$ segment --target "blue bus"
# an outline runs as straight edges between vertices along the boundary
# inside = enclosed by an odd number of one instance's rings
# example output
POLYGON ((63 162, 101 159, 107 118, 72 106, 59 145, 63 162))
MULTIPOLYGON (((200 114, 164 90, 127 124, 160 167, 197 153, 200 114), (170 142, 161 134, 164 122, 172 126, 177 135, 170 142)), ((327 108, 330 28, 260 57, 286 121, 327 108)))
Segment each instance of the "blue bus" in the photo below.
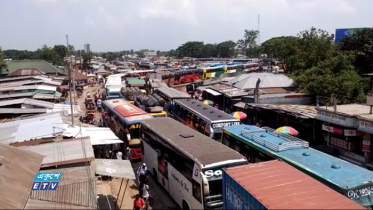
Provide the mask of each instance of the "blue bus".
POLYGON ((310 148, 308 142, 292 136, 275 133, 273 129, 265 127, 261 128, 255 126, 241 125, 223 128, 222 143, 227 146, 236 150, 246 157, 249 162, 253 163, 267 161, 276 159, 280 159, 307 174, 340 193, 360 204, 366 207, 373 208, 373 172, 314 149, 310 148))
POLYGON ((102 107, 104 111, 103 115, 103 119, 104 123, 110 127, 113 132, 125 143, 125 147, 129 147, 132 149, 133 153, 132 159, 141 159, 140 134, 140 124, 142 120, 146 119, 153 118, 151 115, 134 105, 127 101, 123 99, 113 99, 111 100, 106 100, 102 102, 102 107))

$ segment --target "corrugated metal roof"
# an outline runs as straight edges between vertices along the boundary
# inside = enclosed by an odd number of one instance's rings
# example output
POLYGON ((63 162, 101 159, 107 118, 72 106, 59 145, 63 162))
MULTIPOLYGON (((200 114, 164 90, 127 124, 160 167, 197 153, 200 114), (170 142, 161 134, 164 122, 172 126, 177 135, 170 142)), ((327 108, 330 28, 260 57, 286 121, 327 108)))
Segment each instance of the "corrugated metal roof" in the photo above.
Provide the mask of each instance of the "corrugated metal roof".
MULTIPOLYGON (((71 115, 71 106, 66 104, 54 104, 53 108, 51 110, 47 110, 47 113, 66 112, 69 115, 71 115)), ((74 116, 79 116, 81 111, 81 109, 79 105, 73 105, 73 112, 74 116)))
POLYGON ((95 160, 96 166, 96 174, 122 178, 131 179, 136 179, 133 169, 129 160, 125 160, 107 159, 97 159, 95 160))
POLYGON ((38 173, 41 164, 44 157, 38 154, 9 146, 0 144, 0 154, 5 158, 1 161, 0 168, 0 207, 3 209, 23 209, 27 201, 33 183, 37 173, 38 173))
POLYGON ((89 137, 85 137, 81 139, 65 140, 53 143, 42 144, 34 146, 24 146, 20 148, 37 153, 45 156, 41 167, 47 167, 59 165, 64 165, 73 163, 77 163, 89 161, 94 160, 94 154, 92 146, 89 137))
POLYGON ((90 161, 92 162, 84 162, 76 164, 72 164, 67 167, 64 165, 53 167, 53 169, 44 170, 40 170, 40 172, 57 172, 62 173, 61 180, 60 178, 60 183, 66 183, 74 181, 83 180, 88 180, 94 177, 95 177, 96 166, 95 161, 90 161), (86 173, 89 172, 91 173, 86 173))
POLYGON ((9 144, 21 141, 25 141, 27 140, 40 138, 49 137, 61 132, 65 131, 68 125, 64 124, 61 117, 61 113, 54 113, 52 114, 45 114, 22 119, 24 120, 19 120, 0 124, 0 143, 9 144))
POLYGON ((257 107, 259 108, 276 111, 283 111, 288 113, 289 114, 295 115, 299 117, 315 119, 316 117, 316 111, 315 106, 305 105, 295 105, 283 104, 285 105, 279 104, 259 104, 249 103, 245 104, 244 102, 240 102, 233 105, 236 106, 234 107, 245 108, 245 105, 247 105, 247 108, 257 107))
POLYGON ((36 75, 43 75, 46 73, 38 69, 34 68, 23 68, 21 69, 16 70, 6 76, 19 76, 36 75))
MULTIPOLYGON (((273 161, 263 162, 249 165, 229 168, 224 169, 226 173, 238 183, 240 187, 244 188, 247 192, 253 196, 268 209, 365 209, 365 208, 339 193, 322 184, 311 177, 303 173, 282 161, 275 160, 273 161)), ((237 188, 233 187, 233 189, 238 190, 237 188)))
POLYGON ((254 89, 256 85, 258 78, 261 80, 259 87, 262 88, 286 87, 296 87, 296 85, 294 81, 289 77, 283 74, 263 73, 252 73, 248 74, 243 74, 234 79, 231 80, 227 83, 235 85, 233 86, 242 89, 254 89))
POLYGON ((0 108, 0 113, 3 114, 42 114, 47 113, 47 109, 43 108, 0 108))
POLYGON ((29 199, 26 205, 25 209, 64 209, 97 209, 84 206, 80 206, 69 204, 60 203, 45 201, 37 200, 33 199, 29 199))
POLYGON ((56 87, 55 86, 41 85, 24 85, 26 86, 10 87, 2 87, 0 88, 0 92, 7 91, 11 91, 28 90, 39 90, 52 91, 56 91, 56 87))
POLYGON ((62 70, 44 60, 12 60, 7 64, 7 68, 9 71, 9 73, 11 73, 19 69, 28 68, 34 68, 39 69, 44 72, 48 74, 54 74, 56 73, 65 74, 67 73, 62 70))
POLYGON ((19 97, 28 97, 28 96, 32 97, 35 93, 29 92, 25 92, 27 93, 23 93, 7 94, 0 94, 0 99, 14 98, 19 97))
POLYGON ((60 96, 56 96, 55 94, 51 94, 39 93, 35 93, 32 98, 35 99, 44 99, 51 100, 60 98, 60 96))
POLYGON ((59 184, 56 190, 35 190, 31 192, 30 199, 41 200, 52 202, 54 202, 56 206, 60 203, 69 204, 80 206, 84 206, 93 208, 97 208, 97 196, 96 192, 97 186, 97 181, 95 177, 90 180, 76 181, 72 183, 65 183, 67 184, 59 183, 59 184))
POLYGON ((115 144, 116 143, 123 143, 123 141, 118 138, 112 131, 110 128, 98 127, 84 127, 86 128, 82 128, 81 133, 76 137, 82 137, 89 136, 91 141, 91 144, 94 145, 115 144))

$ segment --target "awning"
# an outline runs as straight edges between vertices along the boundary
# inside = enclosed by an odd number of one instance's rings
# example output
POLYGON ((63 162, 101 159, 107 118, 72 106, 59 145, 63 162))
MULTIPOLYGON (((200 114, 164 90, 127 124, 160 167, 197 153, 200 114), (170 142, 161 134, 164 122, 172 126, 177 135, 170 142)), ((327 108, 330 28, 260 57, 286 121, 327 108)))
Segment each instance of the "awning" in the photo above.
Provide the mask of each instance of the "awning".
POLYGON ((101 145, 116 144, 120 144, 124 142, 121 140, 113 140, 97 139, 91 139, 92 146, 93 145, 101 145))
POLYGON ((129 160, 125 160, 107 159, 95 159, 96 169, 96 174, 108 176, 123 178, 130 179, 136 179, 133 169, 129 160))
POLYGON ((222 95, 222 94, 214 90, 210 89, 206 89, 203 91, 205 91, 212 94, 212 95, 217 96, 222 95))

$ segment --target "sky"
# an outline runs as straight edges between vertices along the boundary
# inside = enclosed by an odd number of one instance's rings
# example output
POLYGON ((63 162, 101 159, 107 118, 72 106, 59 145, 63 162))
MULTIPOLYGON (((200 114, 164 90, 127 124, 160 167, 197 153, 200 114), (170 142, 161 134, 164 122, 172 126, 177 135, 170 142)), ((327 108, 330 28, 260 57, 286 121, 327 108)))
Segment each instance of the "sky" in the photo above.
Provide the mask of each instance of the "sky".
POLYGON ((0 0, 0 46, 4 49, 35 50, 43 45, 52 46, 59 44, 66 44, 66 33, 69 37, 69 44, 74 45, 75 49, 83 49, 85 43, 89 43, 92 51, 97 52, 146 49, 163 51, 173 49, 188 41, 201 41, 205 43, 217 43, 229 40, 236 41, 243 37, 244 29, 259 30, 258 15, 260 13, 260 43, 273 37, 296 35, 301 31, 314 27, 323 29, 334 34, 336 28, 348 28, 373 27, 373 0, 0 0))

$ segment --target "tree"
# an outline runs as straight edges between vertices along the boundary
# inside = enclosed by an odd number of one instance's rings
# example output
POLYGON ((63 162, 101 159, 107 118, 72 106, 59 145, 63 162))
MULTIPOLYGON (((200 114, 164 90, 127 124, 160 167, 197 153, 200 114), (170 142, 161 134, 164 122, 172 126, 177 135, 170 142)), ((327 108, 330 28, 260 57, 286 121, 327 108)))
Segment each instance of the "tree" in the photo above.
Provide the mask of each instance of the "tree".
POLYGON ((217 57, 218 55, 217 45, 215 44, 207 44, 203 46, 201 54, 201 57, 207 58, 210 57, 217 57))
POLYGON ((185 43, 176 49, 177 55, 179 57, 191 57, 198 58, 202 57, 202 50, 204 46, 204 42, 192 41, 190 42, 185 43))
POLYGON ((278 37, 272 38, 262 43, 262 52, 266 54, 272 58, 276 58, 281 61, 285 63, 286 68, 284 70, 287 72, 294 72, 299 69, 303 68, 302 60, 300 50, 301 50, 299 46, 300 39, 297 37, 292 36, 288 36, 286 37, 278 37))
POLYGON ((66 46, 62 45, 55 45, 53 48, 53 49, 58 55, 61 59, 64 59, 66 57, 68 49, 66 46))
POLYGON ((82 55, 83 59, 83 61, 82 65, 83 69, 87 70, 88 67, 92 58, 92 54, 89 52, 90 53, 85 53, 82 55))
POLYGON ((169 51, 168 54, 169 57, 176 57, 177 55, 177 54, 176 50, 173 49, 169 51))
POLYGON ((161 51, 158 50, 156 53, 157 56, 160 56, 161 55, 161 51))
POLYGON ((1 46, 0 48, 0 70, 5 69, 7 66, 6 62, 4 61, 4 57, 3 53, 1 49, 1 46))
POLYGON ((337 52, 335 55, 323 61, 319 62, 316 66, 306 70, 296 76, 292 76, 299 87, 299 92, 311 93, 328 99, 332 94, 336 94, 338 101, 342 103, 349 103, 364 102, 366 93, 369 88, 369 80, 362 78, 357 72, 353 64, 355 57, 352 53, 343 53, 337 52))
POLYGON ((37 50, 38 57, 41 59, 43 59, 55 65, 63 65, 63 60, 57 53, 54 49, 55 48, 51 48, 44 44, 42 48, 37 50))
POLYGON ((102 58, 106 59, 107 58, 107 54, 105 53, 103 53, 102 56, 102 58))
POLYGON ((237 41, 237 45, 238 49, 240 49, 243 54, 251 56, 257 56, 258 52, 258 46, 256 42, 257 37, 258 39, 259 31, 255 30, 245 30, 243 39, 241 39, 237 41))
POLYGON ((225 57, 223 58, 229 57, 233 57, 235 53, 235 49, 236 43, 230 40, 231 41, 227 41, 220 43, 216 46, 218 53, 219 57, 225 57))
POLYGON ((356 56, 354 63, 360 73, 364 74, 373 72, 373 29, 369 28, 360 31, 356 31, 358 32, 352 35, 348 36, 347 36, 343 39, 342 39, 338 45, 339 49, 343 51, 349 51, 353 52, 356 56))

